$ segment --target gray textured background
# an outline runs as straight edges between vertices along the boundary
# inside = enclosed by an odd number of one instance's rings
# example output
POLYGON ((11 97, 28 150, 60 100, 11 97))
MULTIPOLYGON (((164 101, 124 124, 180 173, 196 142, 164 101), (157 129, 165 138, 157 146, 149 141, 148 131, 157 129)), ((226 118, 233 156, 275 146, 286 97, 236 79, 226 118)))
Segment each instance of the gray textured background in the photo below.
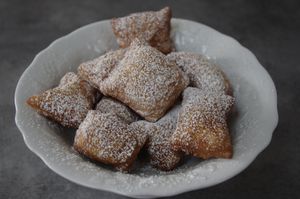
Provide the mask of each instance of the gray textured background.
POLYGON ((201 22, 235 38, 254 53, 273 78, 278 91, 279 124, 275 132, 271 144, 256 159, 247 169, 237 176, 214 187, 182 194, 177 196, 176 198, 256 198, 294 198, 299 197, 300 179, 300 131, 299 115, 300 111, 300 56, 299 52, 300 22, 300 1, 264 1, 260 0, 248 1, 237 0, 229 1, 165 1, 117 1, 113 0, 103 1, 82 0, 78 1, 69 0, 63 1, 1 0, 0 5, 0 198, 97 198, 124 198, 120 196, 79 186, 64 179, 48 169, 38 157, 28 150, 24 143, 21 135, 14 122, 15 109, 13 100, 15 87, 20 76, 38 52, 45 48, 54 40, 84 25, 100 20, 118 16, 122 16, 131 12, 153 9, 158 9, 166 5, 172 6, 174 17, 190 19, 201 22))

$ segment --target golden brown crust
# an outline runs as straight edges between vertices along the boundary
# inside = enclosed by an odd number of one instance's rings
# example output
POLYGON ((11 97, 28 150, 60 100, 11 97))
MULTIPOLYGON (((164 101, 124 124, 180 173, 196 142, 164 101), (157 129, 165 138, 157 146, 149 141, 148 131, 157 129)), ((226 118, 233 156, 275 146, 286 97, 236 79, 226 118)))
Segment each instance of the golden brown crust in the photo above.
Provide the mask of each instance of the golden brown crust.
POLYGON ((113 113, 102 113, 95 110, 90 110, 85 119, 81 124, 78 129, 74 141, 74 148, 79 152, 85 155, 91 159, 97 161, 114 166, 116 169, 123 171, 129 171, 139 152, 145 143, 147 138, 144 136, 141 140, 140 133, 137 129, 132 129, 124 120, 113 113))
POLYGON ((172 15, 171 10, 168 6, 156 12, 152 11, 138 13, 134 13, 124 17, 120 18, 115 18, 111 20, 111 23, 113 31, 121 48, 128 47, 131 43, 136 38, 145 40, 150 43, 150 45, 156 48, 162 52, 166 54, 172 51, 172 43, 170 38, 170 34, 171 26, 170 22, 172 15))
POLYGON ((96 90, 90 86, 87 82, 79 79, 75 73, 67 73, 61 80, 59 86, 48 90, 38 95, 32 96, 27 100, 27 104, 33 108, 38 112, 44 116, 59 123, 64 126, 69 127, 78 128, 78 127, 85 117, 88 111, 93 108, 96 100, 96 90))
POLYGON ((100 84, 100 89, 103 94, 117 99, 127 105, 137 113, 149 121, 155 121, 162 117, 165 113, 175 102, 183 90, 188 84, 188 79, 180 69, 175 64, 167 62, 165 55, 152 47, 139 40, 135 40, 128 49, 123 58, 106 79, 100 84))
POLYGON ((226 116, 233 105, 234 101, 232 97, 221 92, 218 93, 214 92, 205 91, 195 88, 188 87, 183 94, 182 110, 180 111, 176 130, 172 137, 172 145, 174 150, 180 150, 197 157, 207 159, 212 157, 219 158, 232 158, 232 147, 228 127, 226 121, 226 116))

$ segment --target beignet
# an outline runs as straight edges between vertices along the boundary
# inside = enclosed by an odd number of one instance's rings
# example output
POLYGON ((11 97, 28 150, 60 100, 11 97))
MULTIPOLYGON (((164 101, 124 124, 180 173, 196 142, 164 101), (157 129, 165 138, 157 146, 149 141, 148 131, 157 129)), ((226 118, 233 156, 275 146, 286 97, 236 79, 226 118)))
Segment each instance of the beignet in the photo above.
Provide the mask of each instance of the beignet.
POLYGON ((102 113, 96 110, 92 110, 88 112, 86 117, 79 127, 76 133, 74 141, 74 148, 79 152, 85 155, 91 159, 97 161, 114 166, 116 169, 123 171, 129 171, 140 150, 146 142, 147 137, 144 133, 137 132, 137 128, 132 128, 120 117, 113 113, 102 113))
POLYGON ((131 14, 127 16, 120 18, 115 18, 111 20, 112 29, 116 37, 117 41, 121 48, 128 47, 135 38, 146 40, 152 46, 156 48, 162 52, 166 54, 172 51, 172 43, 170 37, 170 32, 171 26, 170 21, 172 16, 170 7, 166 7, 156 12, 152 11, 136 13, 131 14))
POLYGON ((88 111, 93 108, 97 97, 96 90, 85 81, 78 78, 78 77, 75 73, 69 72, 61 79, 60 83, 57 87, 48 90, 38 95, 31 96, 27 101, 27 104, 36 110, 40 114, 57 122, 64 126, 69 127, 77 128, 85 117, 88 111))
POLYGON ((107 96, 110 96, 122 102, 127 105, 142 117, 149 121, 155 121, 162 117, 166 112, 174 103, 184 89, 188 84, 188 78, 175 63, 170 63, 166 60, 166 56, 154 48, 139 40, 135 40, 127 50, 124 57, 103 82, 99 85, 102 93, 107 96))
POLYGON ((214 92, 204 91, 197 88, 188 87, 183 93, 182 109, 179 114, 177 127, 172 137, 172 145, 174 150, 184 152, 200 158, 207 159, 212 157, 221 158, 232 158, 232 148, 231 141, 227 124, 226 117, 234 103, 234 98, 221 92, 214 92))

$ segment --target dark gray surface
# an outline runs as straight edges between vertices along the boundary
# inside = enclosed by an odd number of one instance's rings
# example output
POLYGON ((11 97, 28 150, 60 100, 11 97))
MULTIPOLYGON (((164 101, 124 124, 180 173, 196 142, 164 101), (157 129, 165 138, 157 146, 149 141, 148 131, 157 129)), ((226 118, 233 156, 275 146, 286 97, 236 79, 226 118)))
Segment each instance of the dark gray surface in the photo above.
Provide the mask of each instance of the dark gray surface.
POLYGON ((172 6, 174 17, 190 19, 201 22, 235 38, 254 53, 273 78, 278 91, 279 125, 275 131, 271 144, 256 159, 247 169, 237 176, 214 187, 182 194, 177 196, 176 198, 262 198, 297 198, 300 193, 300 165, 300 131, 300 124, 299 120, 300 110, 300 57, 299 53, 300 35, 300 1, 263 1, 259 0, 251 1, 174 1, 117 1, 113 0, 103 1, 92 1, 88 0, 74 1, 46 1, 0 0, 0 7, 0 158, 0 198, 123 198, 122 196, 82 187, 68 181, 59 176, 46 167, 44 163, 25 146, 21 135, 14 122, 14 104, 13 100, 15 87, 19 77, 37 53, 46 47, 54 40, 84 25, 100 20, 123 15, 136 11, 157 9, 167 5, 172 6))

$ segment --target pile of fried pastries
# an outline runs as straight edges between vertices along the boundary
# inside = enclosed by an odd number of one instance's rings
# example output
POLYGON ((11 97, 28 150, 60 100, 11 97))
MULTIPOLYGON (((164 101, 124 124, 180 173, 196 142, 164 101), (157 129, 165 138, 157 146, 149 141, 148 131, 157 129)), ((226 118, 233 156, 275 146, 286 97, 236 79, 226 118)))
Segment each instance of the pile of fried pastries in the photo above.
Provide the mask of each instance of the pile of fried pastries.
POLYGON ((151 166, 163 171, 168 171, 172 170, 182 163, 183 156, 188 155, 203 159, 214 158, 232 158, 233 150, 227 120, 234 103, 229 81, 219 67, 200 54, 189 52, 176 52, 170 37, 171 23, 171 9, 167 7, 161 10, 130 14, 131 15, 120 18, 115 18, 110 21, 112 29, 120 48, 116 50, 112 50, 92 60, 80 64, 76 73, 69 72, 63 76, 57 87, 47 90, 40 94, 32 96, 27 100, 27 104, 44 116, 66 127, 77 128, 73 146, 75 150, 94 161, 110 165, 119 170, 125 172, 132 171, 139 154, 142 150, 151 166))

